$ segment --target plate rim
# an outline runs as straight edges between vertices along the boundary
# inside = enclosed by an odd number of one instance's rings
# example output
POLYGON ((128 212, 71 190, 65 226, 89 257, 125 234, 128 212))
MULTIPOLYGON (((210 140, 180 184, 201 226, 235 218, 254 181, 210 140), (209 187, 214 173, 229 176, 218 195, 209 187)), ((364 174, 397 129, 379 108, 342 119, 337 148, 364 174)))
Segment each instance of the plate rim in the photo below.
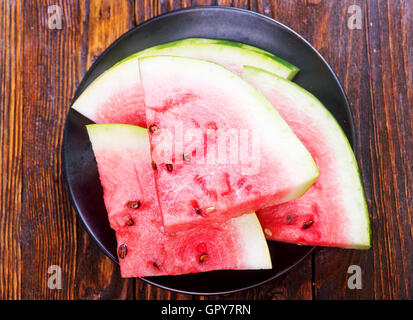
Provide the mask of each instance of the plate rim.
MULTIPOLYGON (((264 20, 278 27, 291 34, 296 38, 301 41, 321 60, 322 64, 326 67, 338 86, 341 95, 344 99, 345 111, 348 119, 349 133, 351 137, 351 146, 356 159, 357 142, 354 118, 348 98, 342 85, 336 74, 330 65, 317 49, 307 40, 297 32, 283 23, 263 14, 250 10, 242 8, 213 5, 211 6, 196 6, 178 9, 160 14, 145 21, 135 26, 123 34, 110 44, 95 60, 83 76, 81 81, 77 86, 69 107, 64 125, 61 154, 64 180, 68 191, 71 205, 86 231, 102 251, 114 262, 119 265, 117 258, 95 237, 83 218, 76 203, 72 188, 69 183, 67 158, 65 154, 67 153, 67 144, 70 113, 73 111, 71 107, 75 101, 86 88, 84 84, 96 68, 100 61, 120 42, 124 40, 146 25, 168 17, 181 14, 187 12, 220 10, 240 12, 244 14, 248 14, 264 20)), ((258 287, 275 279, 289 272, 299 264, 311 254, 315 252, 318 246, 307 246, 311 249, 298 260, 290 266, 262 281, 245 287, 231 290, 215 292, 190 291, 173 288, 159 284, 150 280, 145 277, 136 277, 149 284, 162 289, 182 294, 211 296, 214 295, 225 295, 239 292, 258 287)))

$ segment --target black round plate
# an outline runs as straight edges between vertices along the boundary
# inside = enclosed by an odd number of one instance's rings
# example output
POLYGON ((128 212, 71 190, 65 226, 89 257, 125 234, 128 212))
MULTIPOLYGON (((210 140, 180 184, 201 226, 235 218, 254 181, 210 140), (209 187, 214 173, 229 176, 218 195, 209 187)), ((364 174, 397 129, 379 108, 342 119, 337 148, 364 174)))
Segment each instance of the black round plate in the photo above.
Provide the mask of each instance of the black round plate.
MULTIPOLYGON (((163 43, 191 37, 215 38, 242 42, 264 49, 277 55, 298 66, 301 70, 294 81, 317 96, 332 113, 343 128, 352 145, 354 146, 354 129, 348 101, 338 80, 331 68, 316 50, 302 37, 284 25, 265 16, 246 10, 223 7, 197 7, 171 12, 154 18, 138 26, 125 34, 112 44, 95 62, 86 74, 76 92, 74 99, 99 75, 120 60, 140 50, 163 43)), ((90 143, 84 125, 91 122, 72 109, 69 112, 64 133, 63 152, 64 170, 72 201, 80 218, 90 235, 113 261, 117 262, 115 235, 108 222, 96 165, 90 143)), ((313 251, 313 247, 300 246, 275 242, 269 242, 273 265, 272 270, 246 271, 218 271, 188 275, 144 278, 148 283, 174 291, 195 294, 218 294, 229 293, 257 286, 281 275, 297 264, 313 251)))

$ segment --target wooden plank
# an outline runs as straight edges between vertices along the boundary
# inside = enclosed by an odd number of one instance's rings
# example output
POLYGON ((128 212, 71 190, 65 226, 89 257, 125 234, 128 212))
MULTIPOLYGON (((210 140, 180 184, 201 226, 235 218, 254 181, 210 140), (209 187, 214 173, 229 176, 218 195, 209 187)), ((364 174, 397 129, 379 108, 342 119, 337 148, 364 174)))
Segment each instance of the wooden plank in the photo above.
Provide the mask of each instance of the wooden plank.
POLYGON ((13 4, 13 1, 2 1, 0 5, 0 124, 0 245, 0 299, 19 299, 21 295, 21 266, 20 262, 21 254, 19 241, 20 229, 21 198, 22 182, 22 118, 23 114, 22 79, 21 75, 23 68, 21 24, 22 20, 22 9, 20 3, 13 4))
POLYGON ((406 1, 377 2, 373 1, 349 1, 345 3, 340 1, 341 9, 335 1, 329 10, 323 9, 324 14, 330 13, 330 18, 325 27, 325 37, 315 44, 331 64, 343 82, 352 106, 358 135, 358 146, 357 153, 369 208, 373 232, 373 246, 369 251, 330 249, 322 249, 317 256, 315 268, 316 297, 320 299, 410 299, 412 295, 412 253, 409 249, 412 245, 412 188, 408 181, 412 181, 412 112, 407 106, 412 103, 412 96, 408 84, 412 83, 411 72, 412 50, 412 38, 408 30, 412 30, 411 20, 412 6, 406 1), (347 7, 355 3, 360 6, 364 15, 362 30, 348 30, 346 27, 347 7), (359 265, 362 271, 362 290, 349 289, 347 285, 348 277, 347 270, 350 265, 359 265), (340 30, 335 30, 339 20, 340 30))
POLYGON ((85 8, 87 23, 83 23, 84 29, 82 33, 87 40, 88 41, 84 41, 82 49, 87 51, 81 53, 86 54, 86 69, 88 69, 94 61, 109 45, 123 34, 134 26, 133 6, 133 2, 127 1, 93 0, 95 1, 85 2, 85 8))
POLYGON ((255 4, 256 0, 218 0, 217 4, 223 6, 229 6, 246 9, 251 9, 252 5, 255 4))
POLYGON ((24 22, 20 25, 24 33, 24 80, 23 161, 23 173, 24 181, 22 211, 22 297, 26 299, 62 299, 133 298, 133 280, 120 280, 118 268, 101 252, 79 224, 69 202, 68 195, 62 175, 61 151, 63 128, 68 109, 76 87, 86 70, 98 55, 114 40, 132 26, 132 11, 129 2, 93 1, 81 1, 77 3, 70 1, 57 2, 63 13, 62 30, 48 28, 48 7, 54 3, 45 0, 37 2, 23 2, 24 22), (62 290, 51 290, 47 285, 48 269, 52 264, 62 267, 62 290))
MULTIPOLYGON (((100 54, 114 41, 123 34, 134 26, 133 1, 125 1, 95 0, 93 1, 81 1, 80 11, 81 23, 80 22, 82 38, 80 73, 79 82, 84 74, 100 54)), ((84 231, 83 227, 77 224, 77 237, 78 248, 77 261, 78 269, 75 281, 78 291, 76 294, 80 299, 133 299, 134 295, 133 289, 135 285, 135 279, 121 279, 119 267, 102 253, 92 238, 84 231)))
POLYGON ((160 9, 160 2, 157 0, 135 0, 134 4, 135 10, 135 20, 136 24, 138 24, 150 19, 162 13, 160 9))
POLYGON ((371 70, 370 83, 372 102, 370 111, 373 119, 369 132, 362 132, 362 136, 366 135, 370 136, 370 160, 373 168, 371 177, 373 226, 374 264, 374 298, 387 299, 411 299, 413 295, 413 253, 411 249, 413 245, 412 209, 413 148, 413 113, 411 109, 413 98, 411 88, 412 80, 412 53, 413 39, 411 32, 413 25, 413 5, 410 0, 402 1, 367 1, 365 13, 368 23, 366 32, 368 49, 367 54, 371 70))
POLYGON ((191 0, 191 6, 206 6, 215 5, 217 4, 215 0, 191 0))
MULTIPOLYGON (((48 30, 48 4, 43 1, 38 3, 28 2, 23 3, 24 21, 29 22, 21 24, 24 34, 24 70, 23 74, 24 88, 24 110, 25 116, 23 120, 23 171, 24 181, 22 211, 22 299, 74 298, 73 283, 75 271, 76 237, 75 219, 67 198, 67 193, 63 191, 60 155, 61 134, 65 114, 62 109, 67 110, 66 92, 73 92, 74 63, 77 59, 72 56, 78 40, 66 24, 62 30, 48 30), (48 269, 52 264, 62 267, 62 290, 50 290, 47 285, 48 269)), ((68 15, 75 19, 77 12, 68 11, 68 15)), ((71 23, 76 24, 74 19, 71 23)))

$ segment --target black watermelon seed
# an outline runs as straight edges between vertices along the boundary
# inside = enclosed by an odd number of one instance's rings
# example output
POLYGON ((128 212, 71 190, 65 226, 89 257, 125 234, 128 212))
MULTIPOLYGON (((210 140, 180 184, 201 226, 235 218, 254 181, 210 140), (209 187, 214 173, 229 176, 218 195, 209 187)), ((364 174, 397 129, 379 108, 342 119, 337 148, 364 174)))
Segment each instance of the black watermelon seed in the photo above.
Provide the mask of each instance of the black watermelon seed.
POLYGON ((311 227, 313 223, 313 222, 314 221, 310 220, 305 223, 304 224, 302 227, 302 229, 307 229, 311 227))
POLYGON ((118 249, 118 254, 119 258, 124 259, 126 257, 127 253, 128 249, 127 251, 127 246, 125 244, 121 244, 118 249))
POLYGON ((132 209, 139 209, 141 205, 141 202, 139 201, 129 201, 127 204, 128 207, 132 209))
POLYGON ((153 262, 153 266, 157 269, 160 269, 158 264, 155 262, 153 262))
POLYGON ((155 172, 157 169, 157 165, 153 160, 152 163, 152 167, 155 172))
POLYGON ((173 170, 173 165, 171 164, 166 164, 166 169, 170 172, 174 171, 173 170))
POLYGON ((200 208, 196 207, 193 208, 193 209, 196 214, 201 215, 202 215, 202 212, 200 208))

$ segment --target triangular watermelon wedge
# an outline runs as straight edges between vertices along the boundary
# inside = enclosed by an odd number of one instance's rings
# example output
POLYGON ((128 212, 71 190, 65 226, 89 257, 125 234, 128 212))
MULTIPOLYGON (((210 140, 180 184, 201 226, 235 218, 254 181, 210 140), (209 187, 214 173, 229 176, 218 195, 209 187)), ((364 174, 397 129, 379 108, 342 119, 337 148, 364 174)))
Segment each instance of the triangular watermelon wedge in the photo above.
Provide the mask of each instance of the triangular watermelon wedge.
POLYGON ((232 72, 214 63, 196 59, 180 57, 155 56, 139 58, 141 79, 145 98, 147 124, 150 134, 155 173, 155 177, 165 229, 172 232, 208 222, 221 222, 233 217, 268 206, 288 201, 300 197, 311 185, 318 176, 318 172, 312 157, 269 101, 252 86, 232 72))
POLYGON ((357 163, 347 138, 334 118, 318 99, 308 92, 294 83, 276 76, 265 71, 250 67, 244 67, 244 77, 264 94, 272 103, 311 153, 319 169, 320 174, 317 180, 304 196, 299 199, 273 207, 260 210, 257 213, 268 239, 305 245, 334 246, 349 248, 370 248, 370 231, 368 211, 360 178, 357 163))
POLYGON ((247 64, 275 73, 282 77, 290 79, 298 72, 298 68, 268 52, 255 47, 236 42, 222 40, 195 38, 181 40, 152 47, 130 56, 119 62, 106 71, 91 83, 73 104, 72 108, 96 123, 121 123, 142 126, 146 125, 142 91, 139 76, 137 59, 141 56, 152 55, 162 55, 185 56, 204 59, 218 63, 241 75, 243 66, 247 64))
POLYGON ((118 253, 122 277, 135 277, 165 275, 174 275, 228 269, 271 269, 271 260, 263 232, 255 214, 251 213, 228 221, 224 224, 204 226, 183 232, 168 234, 164 232, 158 205, 151 162, 149 141, 147 130, 136 126, 113 124, 87 125, 88 132, 96 158, 100 177, 104 192, 104 199, 111 227, 115 230, 118 244, 118 253))

